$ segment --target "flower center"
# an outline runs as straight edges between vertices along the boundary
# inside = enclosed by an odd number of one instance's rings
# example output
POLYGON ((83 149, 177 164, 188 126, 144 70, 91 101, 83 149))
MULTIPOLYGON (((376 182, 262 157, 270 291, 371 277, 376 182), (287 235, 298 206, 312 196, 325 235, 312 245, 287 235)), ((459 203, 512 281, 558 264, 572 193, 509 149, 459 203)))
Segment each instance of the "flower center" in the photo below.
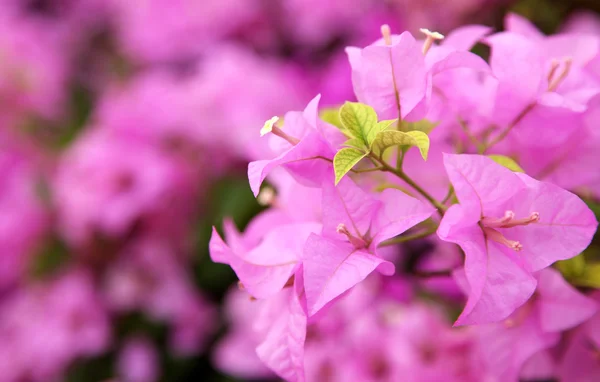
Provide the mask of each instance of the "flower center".
POLYGON ((520 251, 523 248, 520 242, 507 239, 503 234, 496 230, 496 228, 510 228, 518 226, 525 226, 533 223, 537 223, 540 219, 540 214, 536 212, 531 213, 528 217, 520 218, 516 218, 513 211, 507 210, 502 218, 491 217, 485 217, 481 219, 480 224, 487 238, 504 245, 516 251, 520 251))
POLYGON ((357 249, 361 249, 366 248, 368 247, 368 243, 361 237, 357 237, 352 234, 345 225, 346 224, 340 223, 342 224, 339 224, 336 230, 337 233, 345 235, 353 246, 357 249))

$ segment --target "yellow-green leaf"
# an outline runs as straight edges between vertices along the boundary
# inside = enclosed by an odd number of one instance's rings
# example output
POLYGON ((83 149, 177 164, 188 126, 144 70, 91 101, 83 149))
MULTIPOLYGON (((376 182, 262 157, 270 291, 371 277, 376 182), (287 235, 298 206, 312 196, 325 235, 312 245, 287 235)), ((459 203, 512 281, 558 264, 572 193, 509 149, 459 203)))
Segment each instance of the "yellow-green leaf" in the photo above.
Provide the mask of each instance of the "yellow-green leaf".
POLYGON ((350 102, 346 102, 340 109, 340 119, 345 129, 352 137, 360 139, 364 142, 366 146, 369 146, 376 135, 378 131, 378 127, 377 115, 373 108, 365 104, 350 102))
POLYGON ((324 121, 336 127, 341 130, 344 130, 344 128, 341 121, 340 116, 339 108, 333 108, 329 107, 331 108, 326 108, 320 111, 320 118, 324 121))
POLYGON ((337 152, 335 156, 333 161, 335 176, 335 184, 337 185, 342 178, 362 159, 368 154, 354 148, 343 148, 337 152))
POLYGON ((428 135, 440 122, 432 122, 428 120, 424 119, 416 122, 409 122, 403 121, 401 124, 401 131, 409 132, 410 131, 420 131, 428 135))
POLYGON ((366 151, 367 149, 365 145, 361 139, 355 138, 354 138, 347 140, 344 144, 344 146, 352 147, 358 149, 362 151, 366 151))
POLYGON ((373 143, 373 149, 379 156, 388 148, 394 146, 413 146, 418 147, 424 160, 427 160, 428 152, 430 144, 429 137, 425 133, 418 131, 403 132, 394 130, 387 130, 379 133, 373 143))
POLYGON ((600 289, 600 263, 593 264, 587 264, 582 274, 576 277, 569 279, 573 284, 577 286, 593 288, 600 289))
POLYGON ((507 168, 512 171, 524 173, 525 172, 516 162, 516 161, 509 157, 502 155, 489 155, 487 156, 495 162, 507 168))
POLYGON ((383 131, 387 129, 398 121, 398 119, 393 119, 395 120, 386 120, 378 122, 378 130, 379 132, 383 131))
POLYGON ((586 263, 584 255, 582 254, 570 259, 556 262, 555 266, 561 273, 566 279, 573 279, 578 277, 582 275, 585 271, 586 263))

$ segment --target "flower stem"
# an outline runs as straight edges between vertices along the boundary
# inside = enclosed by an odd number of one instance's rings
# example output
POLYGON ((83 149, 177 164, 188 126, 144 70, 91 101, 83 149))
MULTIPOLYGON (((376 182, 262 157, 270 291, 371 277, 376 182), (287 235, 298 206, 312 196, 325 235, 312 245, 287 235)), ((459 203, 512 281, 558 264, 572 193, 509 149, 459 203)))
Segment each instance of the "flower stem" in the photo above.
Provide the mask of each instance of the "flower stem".
POLYGON ((426 199, 437 209, 437 210, 441 217, 448 208, 438 201, 416 183, 400 169, 396 169, 390 166, 382 159, 376 156, 374 158, 379 162, 382 168, 382 171, 384 171, 392 173, 401 179, 408 184, 412 188, 426 199))
POLYGON ((394 245, 414 240, 425 238, 435 233, 437 229, 437 226, 424 231, 419 233, 408 235, 402 236, 387 240, 379 245, 379 247, 382 247, 394 245))

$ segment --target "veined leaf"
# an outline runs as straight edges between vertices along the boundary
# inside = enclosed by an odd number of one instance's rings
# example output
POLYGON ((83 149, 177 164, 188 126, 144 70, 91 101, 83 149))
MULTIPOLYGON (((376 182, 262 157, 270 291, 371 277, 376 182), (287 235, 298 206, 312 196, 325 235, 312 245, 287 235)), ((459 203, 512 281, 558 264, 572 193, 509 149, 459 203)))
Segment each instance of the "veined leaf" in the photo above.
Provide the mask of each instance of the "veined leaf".
POLYGON ((354 148, 343 148, 337 152, 334 158, 333 163, 335 175, 335 184, 337 185, 342 178, 362 159, 368 154, 366 153, 354 148))
POLYGON ((352 147, 358 149, 362 151, 366 151, 368 149, 367 148, 362 140, 357 138, 353 138, 348 140, 344 143, 344 146, 352 147))
POLYGON ((376 113, 373 108, 365 104, 350 102, 346 102, 340 109, 340 119, 346 131, 354 137, 362 140, 366 146, 370 146, 375 137, 379 131, 379 127, 376 113))
POLYGON ((525 172, 516 162, 516 161, 509 157, 502 155, 489 155, 487 156, 495 162, 509 169, 514 172, 519 172, 523 173, 525 172))
POLYGON ((427 160, 428 152, 430 144, 429 137, 425 133, 418 131, 403 132, 394 130, 389 130, 380 132, 373 143, 373 147, 372 147, 376 154, 380 155, 388 148, 394 146, 413 146, 418 147, 424 160, 427 160))
POLYGON ((334 126, 343 131, 345 130, 341 121, 340 116, 339 108, 326 108, 320 111, 320 118, 324 121, 334 126))
POLYGON ((409 122, 403 121, 401 124, 401 131, 407 132, 412 131, 420 131, 428 135, 440 122, 432 122, 428 120, 424 119, 416 122, 409 122))

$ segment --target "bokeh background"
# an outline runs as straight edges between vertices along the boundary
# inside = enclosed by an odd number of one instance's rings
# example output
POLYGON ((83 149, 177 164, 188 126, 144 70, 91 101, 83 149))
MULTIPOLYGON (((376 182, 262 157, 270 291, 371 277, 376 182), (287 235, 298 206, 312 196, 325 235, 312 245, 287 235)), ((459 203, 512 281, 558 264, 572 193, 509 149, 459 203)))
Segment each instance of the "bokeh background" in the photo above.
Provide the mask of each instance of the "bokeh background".
POLYGON ((245 175, 247 163, 260 157, 262 144, 258 132, 266 118, 301 108, 317 93, 323 93, 322 106, 333 106, 354 98, 344 46, 365 45, 379 37, 379 26, 387 22, 396 32, 424 27, 445 33, 462 24, 481 23, 501 29, 504 16, 509 10, 526 16, 547 34, 556 31, 573 17, 599 19, 599 0, 153 0, 1 0, 0 5, 0 382, 105 381, 143 382, 164 381, 243 381, 234 366, 244 361, 244 350, 224 346, 223 337, 232 318, 244 323, 244 311, 235 313, 236 299, 227 292, 235 288, 236 279, 229 267, 211 262, 207 251, 211 228, 228 215, 241 228, 263 208, 252 196, 245 175))

